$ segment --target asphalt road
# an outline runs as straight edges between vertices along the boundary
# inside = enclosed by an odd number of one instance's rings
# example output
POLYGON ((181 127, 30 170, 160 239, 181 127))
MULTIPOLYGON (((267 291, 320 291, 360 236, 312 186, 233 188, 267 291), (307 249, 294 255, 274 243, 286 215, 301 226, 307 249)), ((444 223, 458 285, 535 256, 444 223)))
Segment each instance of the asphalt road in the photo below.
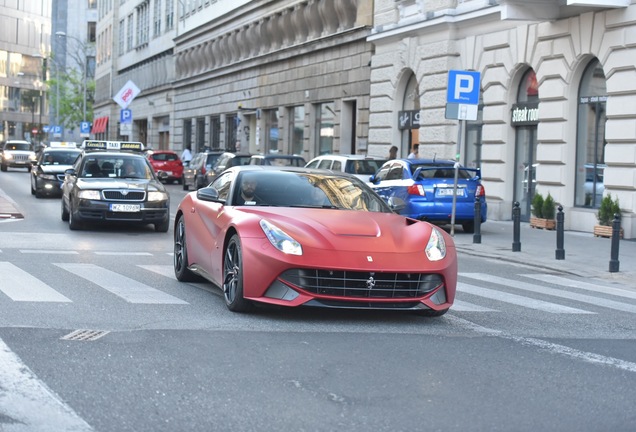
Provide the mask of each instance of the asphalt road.
MULTIPOLYGON (((0 188, 19 205, 26 218, 0 223, 0 431, 251 431, 276 430, 305 431, 531 431, 631 431, 636 429, 636 319, 636 290, 630 286, 471 256, 460 256, 460 286, 455 307, 443 317, 428 319, 410 314, 344 311, 263 309, 247 315, 228 312, 218 290, 207 283, 181 284, 172 275, 172 233, 155 233, 153 228, 108 227, 72 232, 60 218, 60 199, 36 199, 30 195, 28 173, 12 169, 0 175, 0 188)), ((169 185, 174 209, 185 192, 177 185, 169 185)))

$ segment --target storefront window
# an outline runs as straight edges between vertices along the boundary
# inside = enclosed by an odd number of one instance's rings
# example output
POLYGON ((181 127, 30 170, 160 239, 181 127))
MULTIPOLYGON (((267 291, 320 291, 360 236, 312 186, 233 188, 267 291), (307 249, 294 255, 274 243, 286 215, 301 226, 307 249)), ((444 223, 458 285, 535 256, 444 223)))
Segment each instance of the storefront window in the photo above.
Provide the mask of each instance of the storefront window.
POLYGON ((599 208, 604 189, 604 172, 605 166, 604 161, 606 109, 607 92, 605 76, 601 64, 595 59, 587 67, 582 78, 579 91, 577 127, 577 155, 575 189, 575 206, 599 208))
POLYGON ((297 106, 290 109, 290 122, 289 126, 290 136, 290 146, 292 154, 302 154, 304 147, 304 133, 305 111, 304 106, 297 106))
POLYGON ((221 125, 220 116, 211 116, 210 119, 210 141, 212 149, 219 149, 220 147, 221 125))
POLYGON ((232 115, 227 115, 225 119, 225 128, 226 132, 225 139, 225 148, 229 150, 237 148, 237 132, 238 128, 239 118, 236 114, 232 115))
POLYGON ((333 153, 334 121, 335 123, 335 107, 334 102, 326 102, 328 103, 319 104, 316 113, 316 135, 318 138, 318 151, 319 155, 333 153))

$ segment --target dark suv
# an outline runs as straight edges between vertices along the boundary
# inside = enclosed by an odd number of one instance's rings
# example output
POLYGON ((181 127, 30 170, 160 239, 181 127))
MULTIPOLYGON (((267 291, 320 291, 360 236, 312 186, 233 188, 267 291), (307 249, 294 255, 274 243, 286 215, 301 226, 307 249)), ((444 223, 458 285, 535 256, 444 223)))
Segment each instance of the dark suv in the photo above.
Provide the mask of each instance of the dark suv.
POLYGON ((183 190, 189 190, 191 185, 195 190, 207 186, 206 173, 211 170, 217 160, 225 152, 218 150, 206 151, 195 154, 188 165, 184 167, 183 176, 183 190))

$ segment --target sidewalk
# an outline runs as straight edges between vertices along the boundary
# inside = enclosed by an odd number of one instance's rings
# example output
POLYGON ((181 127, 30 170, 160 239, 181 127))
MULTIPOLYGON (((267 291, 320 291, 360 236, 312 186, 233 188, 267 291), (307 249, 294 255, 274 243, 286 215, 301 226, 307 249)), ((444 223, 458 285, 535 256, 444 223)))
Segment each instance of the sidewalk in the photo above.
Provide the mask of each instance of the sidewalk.
POLYGON ((15 202, 8 197, 1 188, 0 191, 0 220, 7 219, 11 219, 24 218, 20 211, 15 204, 15 202))
POLYGON ((532 229, 528 223, 520 223, 520 251, 512 252, 513 234, 513 221, 488 221, 481 226, 481 243, 473 243, 474 235, 462 233, 461 226, 455 233, 454 238, 459 255, 464 254, 487 257, 502 261, 527 265, 544 269, 547 271, 564 272, 584 277, 615 279, 623 283, 628 282, 636 288, 636 240, 620 240, 618 258, 619 272, 609 272, 611 256, 611 238, 596 237, 591 233, 565 231, 563 248, 565 252, 565 259, 556 260, 556 230, 532 229))

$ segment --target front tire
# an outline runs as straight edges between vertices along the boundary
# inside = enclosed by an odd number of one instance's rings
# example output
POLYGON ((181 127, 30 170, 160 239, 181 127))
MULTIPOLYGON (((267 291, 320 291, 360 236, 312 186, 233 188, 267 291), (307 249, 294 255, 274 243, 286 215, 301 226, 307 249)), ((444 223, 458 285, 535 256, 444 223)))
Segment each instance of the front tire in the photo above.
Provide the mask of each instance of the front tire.
POLYGON ((8 168, 7 165, 2 164, 0 167, 0 170, 4 172, 6 172, 8 168))
POLYGON ((69 221, 69 213, 65 205, 64 204, 64 200, 62 197, 61 204, 61 217, 62 221, 66 222, 69 221))
POLYGON ((167 232, 169 229, 170 221, 168 217, 166 220, 160 223, 158 223, 154 224, 155 231, 158 232, 167 232))
POLYGON ((174 244, 173 265, 176 279, 182 282, 192 282, 200 280, 200 277, 188 269, 188 260, 187 249, 186 234, 184 217, 182 214, 177 221, 174 234, 174 244))
POLYGON ((243 281, 243 266, 241 244, 239 236, 235 233, 231 238, 228 244, 224 255, 223 274, 223 292, 226 305, 230 311, 237 312, 246 312, 252 309, 252 303, 244 298, 243 281))
POLYGON ((463 231, 470 234, 474 233, 475 229, 475 225, 474 222, 463 222, 462 225, 463 231))
POLYGON ((69 210, 69 226, 70 230, 77 230, 81 229, 82 225, 77 219, 77 217, 71 206, 69 210))

